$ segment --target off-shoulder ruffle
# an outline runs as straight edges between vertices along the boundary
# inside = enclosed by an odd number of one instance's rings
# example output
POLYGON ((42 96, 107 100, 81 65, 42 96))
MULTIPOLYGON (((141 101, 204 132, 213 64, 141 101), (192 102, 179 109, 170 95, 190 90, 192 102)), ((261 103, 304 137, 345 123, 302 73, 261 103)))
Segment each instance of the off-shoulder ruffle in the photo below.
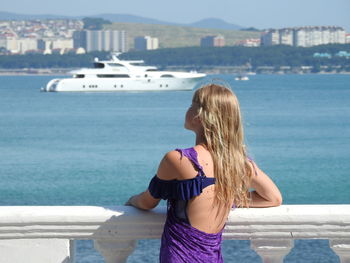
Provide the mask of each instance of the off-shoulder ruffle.
POLYGON ((215 183, 215 178, 210 178, 203 176, 199 175, 191 179, 183 180, 164 180, 160 179, 156 176, 153 177, 149 185, 148 189, 151 194, 154 198, 161 199, 169 200, 173 199, 178 200, 183 200, 187 201, 196 196, 200 195, 205 187, 215 183))

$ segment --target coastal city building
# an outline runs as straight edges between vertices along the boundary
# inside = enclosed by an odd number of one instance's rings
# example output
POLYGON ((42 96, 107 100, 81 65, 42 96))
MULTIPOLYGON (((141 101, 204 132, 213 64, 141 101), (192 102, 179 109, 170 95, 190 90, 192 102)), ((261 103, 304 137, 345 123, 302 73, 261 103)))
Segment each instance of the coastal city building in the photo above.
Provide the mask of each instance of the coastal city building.
POLYGON ((72 50, 74 47, 73 43, 73 39, 62 39, 48 38, 46 39, 39 39, 38 42, 38 49, 44 51, 44 53, 49 54, 53 51, 51 50, 55 50, 59 49, 60 51, 64 53, 65 50, 72 50))
POLYGON ((0 40, 0 48, 4 49, 10 52, 12 50, 17 50, 17 41, 15 37, 1 37, 0 40))
POLYGON ((225 46, 225 40, 223 36, 219 35, 215 36, 208 36, 201 38, 200 42, 200 46, 203 47, 221 47, 225 46))
POLYGON ((345 38, 346 33, 344 29, 340 27, 303 27, 298 29, 294 31, 294 46, 308 47, 325 44, 346 44, 346 36, 345 38))
POLYGON ((110 30, 83 30, 79 31, 75 31, 73 34, 73 48, 83 48, 87 51, 85 52, 98 51, 126 52, 128 50, 127 43, 127 35, 126 31, 110 30))
POLYGON ((0 47, 7 48, 5 49, 11 52, 11 53, 20 54, 24 54, 29 51, 37 50, 38 46, 37 39, 31 38, 19 38, 11 37, 8 37, 4 38, 0 38, 0 47))
POLYGON ((262 34, 261 39, 261 45, 266 46, 276 45, 280 44, 279 39, 279 31, 276 29, 270 29, 270 30, 262 34))
POLYGON ((261 37, 261 45, 265 46, 278 45, 289 45, 299 47, 310 47, 319 45, 330 44, 346 44, 346 32, 343 27, 331 26, 316 26, 314 27, 301 27, 291 28, 275 29, 271 29, 263 33, 261 37))
POLYGON ((21 39, 17 39, 17 53, 23 54, 29 51, 34 51, 38 49, 37 40, 36 38, 19 38, 21 39))
POLYGON ((240 46, 251 47, 257 47, 261 45, 261 40, 259 39, 252 38, 243 40, 237 42, 236 45, 240 46))
POLYGON ((149 36, 140 36, 134 38, 134 46, 135 50, 140 50, 138 51, 147 50, 151 50, 158 49, 159 47, 159 42, 158 38, 153 38, 149 36))
POLYGON ((284 28, 286 29, 281 29, 278 31, 279 35, 279 44, 286 45, 293 45, 293 29, 289 28, 284 28))

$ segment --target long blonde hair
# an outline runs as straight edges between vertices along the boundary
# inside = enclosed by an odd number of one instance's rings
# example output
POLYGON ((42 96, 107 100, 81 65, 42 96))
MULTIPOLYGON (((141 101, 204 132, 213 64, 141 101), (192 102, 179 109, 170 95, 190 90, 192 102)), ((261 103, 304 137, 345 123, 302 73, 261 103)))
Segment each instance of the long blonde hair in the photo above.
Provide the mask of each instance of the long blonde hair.
POLYGON ((216 195, 216 201, 221 205, 228 206, 232 205, 232 200, 237 207, 249 205, 248 191, 251 177, 253 172, 249 163, 244 145, 244 137, 239 104, 238 100, 234 93, 228 88, 215 84, 210 84, 204 86, 196 91, 193 97, 193 101, 199 105, 198 116, 203 126, 205 142, 208 149, 212 156, 214 165, 214 175, 216 179, 215 187, 216 195))

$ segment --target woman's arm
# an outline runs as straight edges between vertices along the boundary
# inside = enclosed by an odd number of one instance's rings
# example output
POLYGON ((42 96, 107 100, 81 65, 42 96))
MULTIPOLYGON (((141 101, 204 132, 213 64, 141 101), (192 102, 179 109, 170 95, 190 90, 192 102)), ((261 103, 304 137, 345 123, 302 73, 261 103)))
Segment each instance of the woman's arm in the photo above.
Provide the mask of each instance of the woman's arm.
POLYGON ((278 206, 282 204, 282 196, 279 190, 272 180, 252 161, 251 163, 256 172, 253 176, 251 182, 251 187, 255 191, 250 192, 251 202, 249 207, 269 207, 278 206))
MULTIPOLYGON (((180 163, 181 155, 176 151, 171 151, 165 155, 161 162, 160 161, 159 167, 157 173, 157 177, 164 180, 169 180, 176 179, 177 174, 178 174, 181 167, 181 161, 180 163)), ((130 205, 144 210, 148 210, 152 209, 157 206, 160 200, 153 197, 150 193, 148 189, 147 190, 137 195, 132 196, 124 205, 130 205)))
POLYGON ((129 198, 129 200, 124 204, 126 205, 130 205, 139 208, 139 209, 148 210, 152 209, 157 206, 160 201, 160 199, 156 199, 152 197, 152 196, 148 190, 145 191, 137 195, 135 195, 129 198))

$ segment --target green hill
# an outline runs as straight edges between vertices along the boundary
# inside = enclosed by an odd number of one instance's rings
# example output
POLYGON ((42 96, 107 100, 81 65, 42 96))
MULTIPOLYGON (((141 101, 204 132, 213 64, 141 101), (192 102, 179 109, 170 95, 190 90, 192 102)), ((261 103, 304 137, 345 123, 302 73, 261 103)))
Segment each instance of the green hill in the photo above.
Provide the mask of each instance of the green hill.
POLYGON ((250 38, 259 38, 261 33, 257 32, 232 30, 208 29, 204 28, 195 28, 182 26, 164 25, 149 24, 127 23, 113 23, 109 25, 104 25, 104 29, 117 30, 123 30, 127 31, 128 39, 128 44, 130 48, 134 48, 134 38, 138 36, 146 36, 146 35, 159 38, 159 44, 160 48, 168 48, 183 47, 200 46, 200 38, 210 35, 220 35, 224 36, 226 46, 234 46, 238 41, 250 38))

